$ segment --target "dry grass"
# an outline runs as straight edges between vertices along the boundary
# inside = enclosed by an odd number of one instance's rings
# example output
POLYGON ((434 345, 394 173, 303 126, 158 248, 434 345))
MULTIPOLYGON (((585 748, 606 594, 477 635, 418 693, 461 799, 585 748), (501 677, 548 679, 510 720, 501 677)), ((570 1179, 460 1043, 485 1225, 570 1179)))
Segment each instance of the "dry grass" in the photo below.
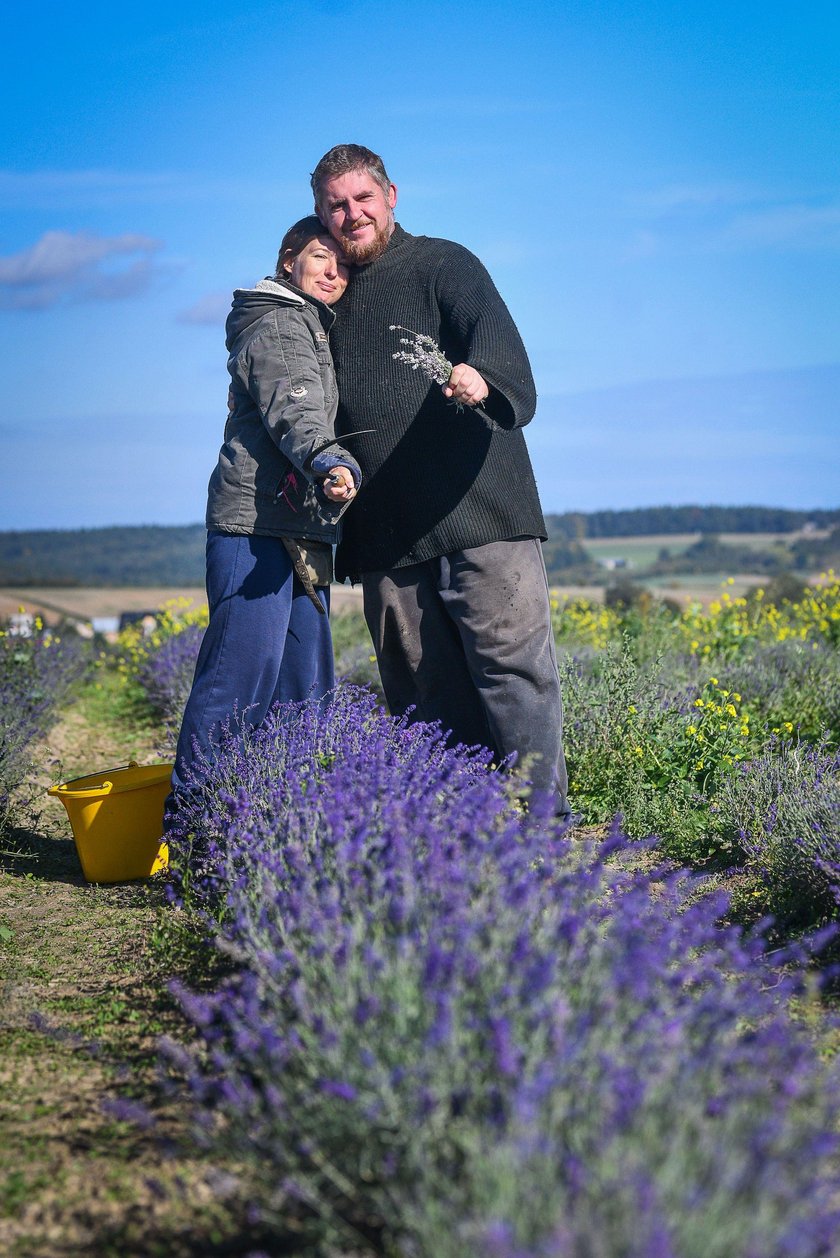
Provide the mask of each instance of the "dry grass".
MULTIPOLYGON (((265 1235, 248 1223, 247 1180, 235 1167, 211 1167, 191 1145, 185 1107, 161 1091, 155 1048, 160 1033, 188 1034, 166 988, 173 961, 189 964, 187 935, 153 883, 93 887, 84 881, 65 812, 57 801, 46 800, 42 814, 6 837, 0 860, 0 1180, 0 1253, 11 1258, 113 1258, 140 1255, 189 1258, 267 1250, 273 1254, 300 1253, 290 1215, 289 1240, 265 1235), (151 1132, 115 1119, 102 1106, 108 1099, 127 1095, 150 1107, 157 1121, 151 1132)), ((101 725, 102 698, 72 708, 42 749, 42 786, 54 777, 58 761, 65 777, 123 761, 128 747, 136 758, 147 761, 158 758, 155 729, 101 725)))
MULTIPOLYGON (((62 619, 89 621, 95 617, 119 616, 123 612, 154 611, 173 599, 186 599, 189 606, 206 606, 206 595, 203 588, 195 587, 0 587, 0 623, 7 620, 22 607, 35 614, 40 614, 46 623, 53 624, 62 619)), ((340 614, 344 609, 361 608, 361 587, 333 585, 331 592, 332 611, 340 614)))

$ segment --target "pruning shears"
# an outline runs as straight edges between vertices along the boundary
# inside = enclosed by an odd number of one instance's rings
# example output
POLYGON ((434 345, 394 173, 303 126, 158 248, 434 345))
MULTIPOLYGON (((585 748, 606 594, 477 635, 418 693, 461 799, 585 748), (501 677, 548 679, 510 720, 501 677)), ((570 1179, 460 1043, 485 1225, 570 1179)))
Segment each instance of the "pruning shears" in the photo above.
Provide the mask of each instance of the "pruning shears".
MULTIPOLYGON (((377 430, 357 430, 329 440, 316 447, 307 459, 305 465, 305 470, 309 471, 315 458, 322 452, 332 446, 340 444, 348 439, 361 435, 373 434, 377 430)), ((329 473, 322 479, 337 483, 336 478, 333 473, 329 473)))

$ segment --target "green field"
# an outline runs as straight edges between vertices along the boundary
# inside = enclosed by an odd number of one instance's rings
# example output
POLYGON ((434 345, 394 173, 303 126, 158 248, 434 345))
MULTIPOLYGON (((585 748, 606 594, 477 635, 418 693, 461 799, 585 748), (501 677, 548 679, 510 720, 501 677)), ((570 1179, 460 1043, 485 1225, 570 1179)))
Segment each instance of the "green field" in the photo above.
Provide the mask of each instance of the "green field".
MULTIPOLYGON (((639 570, 647 567, 657 560, 661 550, 666 549, 673 555, 679 555, 701 539, 702 533, 687 534, 633 536, 622 538, 601 538, 585 539, 583 545, 593 558, 601 562, 610 559, 623 559, 631 569, 639 570)), ((799 538, 801 533, 732 533, 719 535, 722 542, 728 545, 747 547, 754 550, 768 550, 779 544, 786 546, 799 538)))

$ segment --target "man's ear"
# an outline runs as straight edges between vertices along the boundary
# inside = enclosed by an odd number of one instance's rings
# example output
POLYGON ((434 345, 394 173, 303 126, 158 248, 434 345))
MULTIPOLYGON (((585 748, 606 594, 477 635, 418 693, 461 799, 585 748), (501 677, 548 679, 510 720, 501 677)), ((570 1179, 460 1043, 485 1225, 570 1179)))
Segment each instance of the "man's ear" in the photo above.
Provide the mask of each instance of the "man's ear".
POLYGON ((389 186, 388 199, 388 204, 391 209, 396 207, 398 194, 396 185, 392 183, 389 186))

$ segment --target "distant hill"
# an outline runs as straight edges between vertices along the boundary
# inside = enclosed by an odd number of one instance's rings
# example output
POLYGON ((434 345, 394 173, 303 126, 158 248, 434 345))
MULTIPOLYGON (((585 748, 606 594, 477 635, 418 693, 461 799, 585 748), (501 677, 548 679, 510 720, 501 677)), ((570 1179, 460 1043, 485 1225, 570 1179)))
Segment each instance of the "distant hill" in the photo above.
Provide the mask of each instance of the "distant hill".
MULTIPOLYGON (((0 586, 82 586, 86 587, 203 586, 206 532, 202 524, 183 526, 148 526, 0 532, 0 586)), ((585 582, 600 570, 585 548, 587 539, 661 535, 739 533, 796 533, 810 526, 822 530, 840 526, 840 510, 798 511, 765 507, 681 506, 584 513, 551 514, 546 517, 549 539, 545 549, 547 566, 552 577, 585 582)), ((797 566, 806 567, 819 544, 814 542, 796 542, 797 566)))
POLYGON ((148 526, 20 532, 0 532, 0 585, 23 586, 77 586, 94 587, 117 586, 200 586, 204 584, 206 530, 202 524, 185 526, 148 526))
POLYGON ((547 515, 546 522, 550 537, 560 537, 576 541, 597 538, 668 535, 692 533, 712 534, 727 533, 773 533, 796 532, 810 525, 820 529, 831 528, 840 523, 840 509, 807 511, 758 506, 712 506, 689 505, 649 507, 621 510, 605 510, 587 513, 575 512, 547 515))

